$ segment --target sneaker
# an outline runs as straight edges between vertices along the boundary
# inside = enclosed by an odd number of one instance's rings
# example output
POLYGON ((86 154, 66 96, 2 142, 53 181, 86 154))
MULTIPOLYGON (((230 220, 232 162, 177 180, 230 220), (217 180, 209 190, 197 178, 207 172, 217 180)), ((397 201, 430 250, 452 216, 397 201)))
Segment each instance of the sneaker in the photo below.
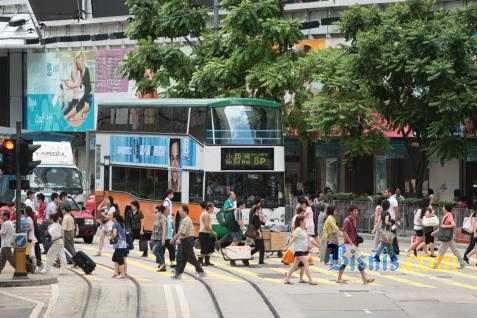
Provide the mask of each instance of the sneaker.
POLYGON ((175 263, 171 263, 170 266, 171 268, 175 268, 176 266, 176 264, 175 263))
POLYGON ((45 266, 39 270, 40 275, 41 274, 45 274, 48 273, 48 268, 45 266))
POLYGON ((157 270, 155 271, 160 272, 166 272, 167 270, 164 264, 163 266, 159 266, 157 270))
POLYGON ((174 274, 171 278, 171 279, 176 280, 181 280, 181 275, 176 275, 174 274))
POLYGON ((470 264, 469 260, 467 256, 465 256, 464 255, 463 260, 468 266, 470 264))

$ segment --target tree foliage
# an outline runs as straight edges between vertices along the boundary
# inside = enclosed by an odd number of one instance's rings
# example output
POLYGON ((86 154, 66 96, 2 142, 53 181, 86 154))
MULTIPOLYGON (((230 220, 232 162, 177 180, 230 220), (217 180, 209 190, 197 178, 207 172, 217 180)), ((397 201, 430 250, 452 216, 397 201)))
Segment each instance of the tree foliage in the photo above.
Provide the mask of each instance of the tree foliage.
POLYGON ((369 127, 358 124, 375 112, 380 114, 388 124, 387 129, 398 130, 407 140, 417 182, 417 191, 421 192, 422 183, 431 157, 439 158, 443 162, 452 158, 462 158, 466 152, 466 140, 455 133, 466 117, 477 112, 477 68, 474 62, 475 42, 472 37, 476 27, 476 7, 466 7, 459 10, 449 11, 436 8, 433 1, 421 0, 410 0, 404 3, 393 5, 383 10, 376 7, 355 7, 346 12, 341 22, 341 28, 350 46, 339 50, 345 56, 339 57, 339 67, 331 70, 320 70, 320 75, 326 87, 313 102, 317 111, 329 115, 317 123, 319 129, 326 128, 326 121, 334 122, 349 140, 366 143, 362 137, 369 127), (335 89, 336 95, 329 93, 329 87, 335 89), (349 123, 354 116, 357 123, 349 123), (347 76, 350 83, 343 83, 347 76), (341 71, 348 75, 340 77, 341 71))
POLYGON ((312 57, 306 56, 301 52, 297 52, 292 48, 303 36, 300 23, 284 17, 283 4, 278 0, 223 0, 220 4, 222 9, 227 12, 218 30, 212 29, 206 8, 202 7, 192 0, 127 0, 132 18, 129 24, 128 34, 130 38, 138 40, 138 47, 128 55, 123 68, 123 73, 138 83, 138 89, 146 91, 159 87, 167 89, 166 96, 177 97, 211 97, 226 96, 255 97, 274 99, 285 105, 285 125, 300 128, 302 132, 306 132, 301 105, 309 97, 308 86, 304 85, 310 81, 313 71, 312 57), (144 73, 145 67, 153 72, 154 78, 145 78, 144 73))

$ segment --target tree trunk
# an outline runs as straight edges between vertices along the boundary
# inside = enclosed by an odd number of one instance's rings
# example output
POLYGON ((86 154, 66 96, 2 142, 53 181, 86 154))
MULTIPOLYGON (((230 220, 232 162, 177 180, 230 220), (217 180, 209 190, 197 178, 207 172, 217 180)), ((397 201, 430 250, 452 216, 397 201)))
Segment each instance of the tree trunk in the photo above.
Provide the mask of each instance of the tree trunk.
POLYGON ((423 184, 426 177, 429 164, 429 159, 424 146, 422 142, 413 141, 408 141, 408 146, 409 160, 411 160, 412 172, 412 177, 415 181, 415 191, 410 191, 420 197, 423 195, 423 184), (418 143, 418 145, 415 144, 418 143))

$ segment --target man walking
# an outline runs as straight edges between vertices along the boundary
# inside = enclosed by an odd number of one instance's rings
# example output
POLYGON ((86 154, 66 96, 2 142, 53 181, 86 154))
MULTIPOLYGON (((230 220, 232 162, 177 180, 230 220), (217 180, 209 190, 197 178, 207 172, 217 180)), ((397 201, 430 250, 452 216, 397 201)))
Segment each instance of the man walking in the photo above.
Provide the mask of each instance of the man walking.
POLYGON ((15 233, 15 229, 12 221, 10 221, 10 213, 7 211, 3 211, 2 215, 0 219, 0 227, 1 225, 0 232, 1 243, 0 262, 0 274, 2 271, 7 261, 9 262, 11 266, 15 268, 15 260, 12 251, 15 233))
POLYGON ((66 206, 62 206, 63 219, 62 223, 64 243, 65 248, 72 257, 76 254, 74 243, 75 232, 77 232, 77 226, 71 213, 71 209, 69 205, 64 205, 66 206))
POLYGON ((394 238, 392 244, 394 250, 396 255, 399 255, 400 250, 397 235, 398 237, 398 230, 400 217, 399 208, 399 203, 398 198, 393 188, 389 188, 391 189, 386 190, 384 194, 387 199, 389 202, 390 206, 389 211, 391 219, 391 222, 394 223, 394 224, 391 229, 394 234, 394 238))
POLYGON ((358 217, 359 211, 356 206, 351 206, 348 210, 349 214, 346 218, 343 224, 343 233, 345 240, 345 256, 348 260, 343 261, 338 274, 337 283, 343 283, 346 281, 342 278, 347 264, 353 264, 357 263, 363 284, 367 284, 371 283, 375 280, 368 277, 365 270, 365 264, 362 260, 359 254, 358 247, 359 244, 362 243, 362 238, 358 236, 357 228, 358 222, 358 217))

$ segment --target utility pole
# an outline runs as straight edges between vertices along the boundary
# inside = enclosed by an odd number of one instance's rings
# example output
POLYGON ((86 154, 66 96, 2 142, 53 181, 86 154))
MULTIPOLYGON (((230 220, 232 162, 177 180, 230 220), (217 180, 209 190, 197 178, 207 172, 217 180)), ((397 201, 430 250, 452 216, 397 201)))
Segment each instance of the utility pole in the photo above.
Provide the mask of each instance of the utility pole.
POLYGON ((213 20, 213 26, 215 31, 217 31, 219 28, 219 0, 214 0, 213 5, 213 15, 214 13, 213 20))

